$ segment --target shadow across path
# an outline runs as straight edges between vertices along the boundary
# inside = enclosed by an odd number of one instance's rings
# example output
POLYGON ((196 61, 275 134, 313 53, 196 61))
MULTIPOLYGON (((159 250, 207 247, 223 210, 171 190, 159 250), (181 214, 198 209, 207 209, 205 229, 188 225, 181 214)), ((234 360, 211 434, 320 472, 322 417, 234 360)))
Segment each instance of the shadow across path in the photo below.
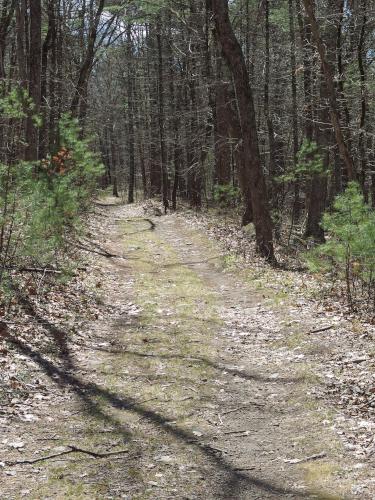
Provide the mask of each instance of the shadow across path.
POLYGON ((73 366, 70 365, 71 370, 60 367, 47 359, 37 351, 17 338, 9 335, 7 341, 20 351, 23 355, 27 356, 35 362, 50 379, 60 387, 72 391, 83 403, 86 411, 100 419, 117 427, 116 431, 122 434, 124 438, 131 440, 131 434, 124 428, 123 424, 104 412, 94 398, 98 398, 114 408, 135 413, 184 444, 193 446, 201 453, 217 468, 219 472, 224 474, 223 498, 236 498, 239 490, 252 488, 255 494, 259 494, 259 492, 279 498, 284 496, 291 499, 312 498, 311 493, 298 491, 273 484, 252 475, 238 471, 216 450, 209 445, 200 442, 194 434, 178 427, 172 421, 161 414, 139 403, 135 399, 117 394, 92 382, 86 382, 74 375, 73 366))

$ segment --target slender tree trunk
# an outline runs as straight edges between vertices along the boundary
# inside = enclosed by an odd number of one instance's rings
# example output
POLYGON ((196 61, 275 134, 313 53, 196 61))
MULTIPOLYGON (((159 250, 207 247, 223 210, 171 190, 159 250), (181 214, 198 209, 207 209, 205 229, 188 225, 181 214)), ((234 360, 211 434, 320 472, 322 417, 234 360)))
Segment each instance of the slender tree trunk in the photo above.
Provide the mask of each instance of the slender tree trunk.
POLYGON ((25 0, 21 0, 21 1, 17 3, 16 10, 16 33, 17 55, 19 77, 23 86, 26 86, 27 79, 26 51, 25 28, 25 19, 26 11, 25 0))
MULTIPOLYGON (((83 62, 79 71, 79 75, 71 105, 71 110, 72 114, 78 117, 82 120, 84 118, 86 111, 87 85, 92 69, 95 53, 95 45, 97 38, 99 24, 103 11, 105 3, 105 0, 99 0, 98 6, 94 15, 90 22, 86 53, 83 62)), ((93 3, 91 0, 91 7, 93 7, 93 3)))
MULTIPOLYGON (((246 168, 246 161, 243 143, 241 126, 234 92, 228 95, 228 101, 226 113, 229 129, 229 133, 232 143, 234 142, 233 153, 233 158, 236 166, 238 181, 244 204, 245 209, 242 218, 242 225, 245 226, 254 221, 251 197, 251 185, 252 181, 249 169, 246 168)), ((231 182, 235 182, 233 178, 231 182)))
POLYGON ((330 116, 340 154, 341 157, 346 168, 348 180, 351 180, 355 178, 355 171, 353 161, 345 140, 342 129, 340 118, 339 107, 337 102, 336 91, 334 81, 334 73, 331 65, 327 58, 325 45, 321 37, 319 28, 314 11, 314 4, 313 0, 303 0, 304 6, 311 25, 312 34, 320 57, 323 72, 327 85, 327 92, 329 100, 330 112, 330 116))
MULTIPOLYGON (((297 164, 297 155, 299 147, 298 134, 298 123, 297 92, 296 69, 296 51, 295 28, 295 0, 288 0, 289 20, 289 31, 290 53, 291 86, 292 100, 292 124, 293 146, 293 167, 295 168, 297 164)), ((292 216, 294 221, 299 219, 301 210, 300 193, 300 186, 297 180, 294 185, 294 194, 293 211, 292 216)))
POLYGON ((146 26, 147 38, 147 44, 148 48, 147 53, 147 76, 150 110, 150 132, 149 136, 150 150, 150 158, 149 162, 150 166, 150 196, 152 197, 161 193, 162 186, 161 171, 160 148, 160 136, 158 132, 158 106, 157 77, 154 75, 158 74, 158 70, 154 66, 154 59, 157 58, 157 51, 155 47, 155 35, 154 30, 150 26, 146 26))
POLYGON ((367 100, 366 75, 366 70, 364 60, 366 56, 364 47, 367 19, 367 0, 363 0, 361 5, 363 14, 362 15, 362 20, 361 27, 357 49, 357 59, 361 85, 361 108, 359 130, 359 134, 358 145, 360 161, 360 180, 365 200, 367 203, 369 199, 369 193, 366 176, 367 165, 366 140, 366 126, 368 105, 367 100))
POLYGON ((41 101, 41 55, 42 43, 41 39, 42 15, 41 0, 33 0, 30 4, 30 41, 29 64, 29 94, 34 106, 32 110, 28 114, 26 128, 26 140, 27 144, 25 152, 25 159, 28 161, 34 161, 38 160, 39 141, 38 130, 34 117, 39 114, 41 101))
POLYGON ((168 182, 168 176, 166 160, 165 130, 164 109, 164 83, 163 60, 162 40, 161 25, 161 21, 159 20, 157 31, 158 63, 158 91, 159 113, 159 123, 161 168, 162 190, 162 202, 166 214, 169 207, 169 198, 168 193, 169 189, 168 182))
POLYGON ((47 93, 48 89, 47 81, 48 59, 48 55, 55 42, 56 34, 55 13, 53 1, 49 0, 47 8, 48 12, 48 29, 42 48, 41 79, 41 106, 43 118, 42 125, 39 131, 39 154, 40 158, 44 158, 47 152, 47 147, 49 143, 48 136, 49 138, 48 117, 47 93))
POLYGON ((128 140, 128 149, 129 171, 128 201, 129 204, 134 202, 135 172, 135 158, 134 143, 135 139, 134 132, 134 104, 133 65, 132 61, 133 57, 132 28, 131 24, 128 24, 127 29, 127 97, 128 105, 127 110, 128 128, 128 132, 127 136, 128 140))
POLYGON ((231 85, 230 79, 226 78, 223 70, 221 57, 218 54, 217 59, 215 93, 214 118, 214 142, 215 164, 215 179, 218 185, 222 185, 229 184, 231 177, 231 172, 230 168, 231 160, 231 152, 228 140, 230 135, 229 132, 228 107, 230 106, 230 97, 229 88, 231 85))
POLYGON ((9 29, 12 19, 16 4, 16 0, 3 0, 1 9, 0 10, 0 80, 5 79, 6 75, 5 68, 5 56, 7 37, 9 29))
MULTIPOLYGON (((282 187, 277 178, 281 173, 279 158, 279 153, 278 148, 282 149, 282 145, 276 145, 275 133, 270 106, 270 76, 271 64, 270 41, 270 31, 269 18, 270 12, 269 5, 269 1, 265 0, 264 4, 265 12, 265 67, 264 90, 264 112, 268 135, 269 159, 269 167, 270 183, 271 187, 270 192, 270 200, 275 214, 281 210, 281 191, 282 187)), ((274 225, 276 239, 280 239, 280 225, 281 217, 280 215, 274 225)))
POLYGON ((56 124, 58 120, 58 108, 59 106, 57 94, 57 76, 58 70, 57 65, 59 29, 59 18, 56 14, 60 8, 60 1, 57 2, 57 7, 51 0, 53 12, 53 15, 51 11, 51 21, 52 27, 50 64, 49 77, 49 96, 50 104, 48 125, 49 129, 49 143, 48 145, 50 154, 54 151, 57 141, 57 135, 56 124))
POLYGON ((341 108, 343 112, 348 144, 348 149, 350 150, 351 143, 350 132, 350 123, 351 121, 347 97, 344 88, 344 74, 345 70, 344 68, 342 44, 343 44, 343 33, 345 33, 346 29, 344 25, 344 20, 346 8, 346 2, 343 0, 329 0, 333 5, 333 12, 335 12, 337 33, 336 41, 337 53, 337 60, 338 84, 339 96, 341 104, 341 108))
MULTIPOLYGON (((322 158, 324 171, 328 171, 330 160, 330 150, 335 143, 335 139, 330 118, 330 87, 324 71, 323 63, 321 64, 319 96, 318 119, 315 124, 315 133, 316 139, 322 158)), ((312 237, 316 242, 324 242, 324 232, 321 226, 321 222, 322 216, 326 207, 327 191, 327 176, 315 174, 312 179, 305 236, 312 237)), ((325 49, 325 59, 327 64, 333 69, 337 54, 337 34, 335 24, 330 17, 331 12, 335 10, 329 3, 326 11, 328 20, 322 28, 326 44, 325 49)))
MULTIPOLYGON (((311 182, 307 221, 305 233, 306 238, 311 237, 317 242, 324 242, 324 232, 321 226, 321 220, 326 206, 327 188, 327 177, 319 175, 314 175, 311 182)), ((316 141, 319 146, 323 159, 323 166, 327 169, 329 165, 329 148, 332 144, 332 132, 330 126, 326 124, 329 123, 329 110, 326 104, 327 98, 327 89, 326 82, 322 73, 320 87, 320 108, 318 116, 319 120, 316 126, 316 141)))
POLYGON ((242 50, 234 33, 229 17, 228 0, 212 0, 212 8, 214 15, 217 36, 222 48, 223 55, 233 76, 234 83, 238 105, 246 163, 245 167, 249 171, 252 181, 250 187, 258 252, 270 261, 274 260, 272 225, 268 204, 268 198, 264 176, 260 160, 255 113, 252 92, 250 85, 245 61, 242 50))
POLYGON ((109 133, 109 137, 108 137, 110 145, 111 168, 112 188, 112 193, 114 197, 119 197, 118 180, 119 175, 118 168, 119 167, 118 162, 118 158, 116 150, 115 135, 113 127, 114 126, 113 119, 110 124, 109 133))

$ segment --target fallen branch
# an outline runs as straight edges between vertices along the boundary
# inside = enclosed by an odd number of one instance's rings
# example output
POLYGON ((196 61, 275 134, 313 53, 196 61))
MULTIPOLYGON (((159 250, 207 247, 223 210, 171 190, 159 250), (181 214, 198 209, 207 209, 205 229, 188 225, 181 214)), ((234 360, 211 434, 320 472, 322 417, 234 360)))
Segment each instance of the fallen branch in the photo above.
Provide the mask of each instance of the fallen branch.
POLYGON ((72 452, 78 452, 90 455, 94 457, 95 458, 105 458, 109 456, 127 453, 130 451, 128 450, 122 450, 110 452, 100 453, 82 449, 74 446, 69 445, 69 449, 70 448, 72 452))
POLYGON ((108 258, 121 258, 121 256, 114 254, 111 253, 104 249, 96 250, 85 246, 81 244, 75 244, 76 248, 92 253, 108 258))
POLYGON ((21 268, 14 268, 16 271, 21 272, 33 272, 47 274, 60 274, 63 272, 62 271, 54 269, 46 268, 39 268, 27 267, 23 267, 21 268))
POLYGON ((310 334, 322 332, 332 329, 334 326, 335 325, 332 325, 328 326, 317 329, 309 331, 308 334, 310 334))
POLYGON ((34 459, 29 459, 13 461, 4 461, 3 463, 9 466, 20 465, 26 464, 29 465, 48 460, 58 457, 66 455, 72 453, 81 453, 86 454, 94 458, 105 458, 109 456, 127 453, 130 451, 128 450, 122 450, 110 452, 102 453, 95 452, 88 450, 69 445, 68 447, 69 449, 61 452, 34 459))
POLYGON ((236 431, 229 431, 222 433, 225 435, 235 435, 235 437, 240 437, 248 435, 250 431, 248 430, 240 430, 236 431), (237 435, 239 436, 236 436, 237 435))
POLYGON ((346 359, 341 362, 344 364, 356 364, 364 362, 369 361, 369 358, 367 357, 359 357, 361 358, 346 359))
POLYGON ((18 272, 32 272, 48 274, 60 274, 63 272, 60 270, 48 268, 44 268, 26 267, 6 266, 5 265, 5 269, 18 272))
POLYGON ((326 452, 321 452, 317 454, 316 454, 300 459, 284 459, 285 464, 286 463, 293 464, 297 464, 315 460, 326 457, 326 452))
MULTIPOLYGON (((64 272, 58 269, 47 268, 29 267, 20 267, 8 266, 4 269, 20 272, 40 273, 45 274, 61 274, 64 272)), ((88 267, 81 267, 83 266, 76 268, 77 270, 82 271, 86 271, 88 267)))

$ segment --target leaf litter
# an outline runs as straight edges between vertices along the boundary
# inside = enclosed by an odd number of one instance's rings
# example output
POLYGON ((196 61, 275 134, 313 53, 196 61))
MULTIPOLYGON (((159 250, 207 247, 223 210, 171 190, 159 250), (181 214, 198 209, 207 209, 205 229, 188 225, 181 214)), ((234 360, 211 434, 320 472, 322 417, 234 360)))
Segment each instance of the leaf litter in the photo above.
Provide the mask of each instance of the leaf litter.
MULTIPOLYGON (((340 298, 327 295, 330 286, 321 278, 302 272, 272 270, 255 255, 253 239, 232 223, 218 221, 211 215, 184 214, 180 216, 193 228, 201 230, 220 243, 224 252, 237 255, 229 264, 241 269, 250 269, 252 277, 274 293, 281 292, 278 305, 289 302, 291 314, 283 323, 269 310, 265 310, 261 304, 254 306, 252 318, 257 320, 249 328, 240 305, 227 312, 225 335, 231 336, 240 349, 253 348, 254 342, 260 344, 269 343, 274 345, 281 366, 286 360, 298 364, 306 358, 314 360, 321 376, 320 383, 313 388, 313 395, 330 403, 338 413, 325 423, 339 435, 347 449, 359 460, 374 463, 375 457, 374 419, 375 413, 374 326, 360 317, 348 314, 340 298), (290 349, 277 344, 283 330, 291 327, 298 332, 299 325, 309 325, 312 330, 301 332, 308 337, 290 349), (325 330, 312 333, 320 328, 325 330)), ((51 324, 62 330, 78 345, 83 334, 95 345, 95 333, 86 332, 88 322, 112 313, 118 305, 105 306, 101 303, 98 283, 90 280, 87 271, 81 271, 67 283, 59 283, 50 276, 46 276, 42 286, 37 287, 37 277, 24 276, 19 279, 21 292, 34 287, 36 294, 29 295, 33 314, 15 300, 6 315, 1 318, 0 345, 0 365, 1 369, 0 390, 0 429, 22 422, 36 422, 51 404, 59 404, 71 398, 70 394, 52 390, 47 379, 28 356, 20 354, 7 340, 12 335, 33 349, 41 349, 46 359, 58 361, 54 355, 55 341, 49 328, 51 324)), ((130 319, 140 313, 140 307, 130 302, 120 312, 130 319)), ((93 256, 83 251, 75 257, 92 269, 97 265, 93 256)), ((27 445, 20 439, 10 443, 2 442, 2 446, 20 453, 27 445)), ((91 233, 96 235, 98 223, 105 227, 107 221, 101 216, 92 221, 91 233)), ((267 365, 267 351, 260 355, 259 363, 267 365)), ((140 216, 142 212, 138 205, 134 210, 129 216, 140 216)), ((286 458, 291 463, 302 458, 286 458)), ((278 379, 279 374, 275 372, 270 378, 278 379)), ((199 431, 195 431, 197 438, 203 434, 199 431)), ((360 495, 362 491, 359 487, 355 494, 360 495)), ((129 289, 133 285, 129 279, 129 289)), ((0 467, 6 466, 3 460, 0 467)), ((361 462, 355 465, 360 468, 361 462)))

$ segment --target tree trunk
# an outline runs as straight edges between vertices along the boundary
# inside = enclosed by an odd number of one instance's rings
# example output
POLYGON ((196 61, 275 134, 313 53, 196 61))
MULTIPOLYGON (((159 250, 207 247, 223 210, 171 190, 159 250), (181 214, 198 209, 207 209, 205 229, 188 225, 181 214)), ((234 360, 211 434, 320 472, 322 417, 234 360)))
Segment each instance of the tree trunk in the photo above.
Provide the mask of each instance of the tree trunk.
POLYGON ((166 161, 165 129, 164 116, 164 85, 163 62, 162 40, 161 25, 160 20, 158 24, 157 35, 158 59, 158 89, 159 115, 160 152, 161 166, 162 192, 162 202, 166 214, 169 207, 168 186, 168 175, 166 161))
POLYGON ((56 42, 56 33, 55 12, 54 3, 50 0, 48 3, 48 29, 42 48, 41 77, 41 105, 43 118, 43 122, 39 132, 39 154, 40 158, 45 158, 47 151, 47 147, 49 143, 48 139, 50 131, 48 127, 48 117, 47 92, 48 88, 47 83, 48 54, 56 42))
MULTIPOLYGON (((292 98, 292 119, 293 141, 293 166, 295 170, 297 163, 297 155, 299 147, 298 134, 298 118, 297 93, 296 70, 296 52, 295 19, 295 0, 288 0, 289 20, 289 31, 290 53, 291 84, 292 98)), ((293 222, 299 220, 301 211, 300 192, 300 183, 295 180, 294 187, 294 198, 292 214, 293 222)))
MULTIPOLYGON (((86 112, 86 108, 87 86, 89 77, 91 72, 95 54, 95 43, 97 39, 97 36, 100 19, 104 8, 105 0, 100 0, 95 14, 91 20, 89 30, 86 53, 83 62, 79 71, 79 75, 71 105, 71 111, 73 115, 78 117, 82 120, 86 112)), ((91 6, 94 4, 91 1, 91 6)))
POLYGON ((257 247, 260 254, 270 261, 274 261, 272 226, 268 205, 268 198, 264 176, 260 160, 253 98, 244 57, 241 47, 233 31, 229 16, 227 0, 212 0, 212 9, 214 14, 216 31, 222 49, 223 55, 232 74, 237 97, 242 135, 246 163, 245 167, 249 172, 252 181, 250 187, 256 235, 257 247))
POLYGON ((33 108, 28 114, 26 128, 26 142, 25 159, 28 161, 34 161, 38 160, 38 134, 38 129, 36 125, 34 116, 39 115, 41 100, 41 48, 42 50, 41 33, 42 15, 41 0, 33 0, 30 4, 30 38, 29 61, 29 95, 33 103, 33 108))
POLYGON ((3 0, 1 9, 0 20, 0 80, 5 79, 6 75, 5 68, 5 61, 6 41, 9 29, 12 19, 16 4, 16 0, 3 0))
POLYGON ((331 65, 326 56, 326 50, 325 45, 321 37, 319 28, 314 11, 314 4, 313 0, 303 0, 304 6, 311 25, 312 34, 320 57, 323 73, 326 80, 327 88, 327 93, 329 101, 330 111, 330 116, 340 154, 347 171, 347 176, 349 180, 353 180, 355 177, 355 173, 353 161, 345 140, 342 130, 339 109, 337 101, 336 92, 334 81, 334 73, 331 65))
POLYGON ((365 200, 368 204, 369 198, 369 191, 366 178, 367 176, 366 172, 367 168, 366 137, 368 103, 367 102, 366 75, 366 70, 364 62, 366 55, 364 46, 367 20, 367 0, 363 0, 362 5, 363 12, 362 21, 357 50, 357 59, 361 85, 361 110, 360 117, 358 146, 360 161, 360 180, 365 200))
POLYGON ((229 135, 228 108, 230 105, 230 94, 229 89, 231 82, 225 77, 221 62, 221 58, 218 54, 217 61, 215 93, 214 118, 214 142, 215 164, 215 179, 218 185, 224 185, 229 184, 231 177, 231 171, 230 167, 231 161, 231 152, 229 142, 229 135))
POLYGON ((127 111, 128 117, 128 135, 127 133, 128 144, 129 177, 128 196, 128 203, 130 204, 134 202, 135 174, 135 158, 134 143, 135 139, 134 132, 134 103, 133 68, 132 59, 133 55, 132 34, 132 28, 131 24, 128 24, 127 29, 127 95, 128 107, 127 111))

